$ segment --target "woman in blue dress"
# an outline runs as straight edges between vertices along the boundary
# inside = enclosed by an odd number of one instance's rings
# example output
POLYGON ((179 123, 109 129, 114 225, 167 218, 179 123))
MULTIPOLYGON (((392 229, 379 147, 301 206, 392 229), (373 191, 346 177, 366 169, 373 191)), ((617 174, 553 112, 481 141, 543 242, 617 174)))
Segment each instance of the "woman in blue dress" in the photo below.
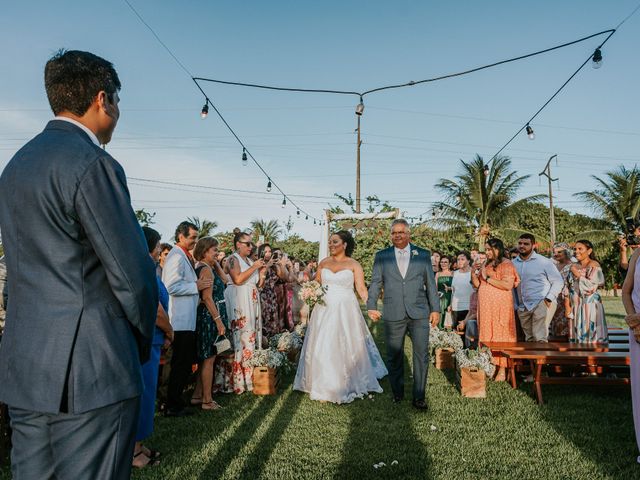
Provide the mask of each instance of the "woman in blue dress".
MULTIPOLYGON (((158 465, 160 453, 143 446, 142 441, 150 436, 153 431, 153 425, 161 348, 165 341, 171 342, 173 338, 173 331, 167 314, 169 295, 160 278, 156 277, 158 286, 159 302, 156 323, 149 360, 142 365, 143 383, 143 392, 140 399, 140 410, 132 465, 137 468, 158 465)), ((142 227, 148 246, 149 254, 156 263, 161 252, 160 235, 157 231, 148 227, 142 227)))

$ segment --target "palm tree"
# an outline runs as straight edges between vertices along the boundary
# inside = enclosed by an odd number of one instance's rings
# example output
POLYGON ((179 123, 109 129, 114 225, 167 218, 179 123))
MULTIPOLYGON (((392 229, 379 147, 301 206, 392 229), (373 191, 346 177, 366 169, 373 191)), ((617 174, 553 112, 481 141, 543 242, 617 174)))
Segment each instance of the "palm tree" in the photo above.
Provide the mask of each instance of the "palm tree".
POLYGON ((195 225, 198 231, 198 238, 201 238, 211 236, 213 230, 218 227, 218 223, 214 221, 210 221, 205 219, 200 220, 200 218, 196 216, 192 217, 188 217, 187 220, 195 225))
POLYGON ((600 185, 598 189, 576 193, 575 196, 584 201, 601 218, 611 223, 620 231, 626 231, 626 223, 625 219, 630 217, 635 219, 640 211, 640 171, 636 165, 630 170, 622 165, 615 169, 605 173, 608 180, 594 175, 590 176, 600 185))
POLYGON ((274 243, 279 239, 283 232, 278 220, 270 220, 256 219, 251 222, 251 226, 253 233, 257 241, 260 236, 264 236, 264 243, 274 243))
POLYGON ((518 176, 517 171, 510 171, 511 162, 508 156, 497 156, 490 166, 486 165, 482 157, 476 154, 475 158, 468 162, 461 160, 462 173, 453 179, 441 179, 434 187, 445 195, 444 201, 434 203, 433 223, 448 230, 451 235, 465 234, 474 237, 481 250, 489 236, 503 235, 506 231, 519 229, 514 224, 513 219, 518 210, 525 208, 529 202, 536 202, 546 197, 546 195, 533 195, 514 201, 519 189, 530 175, 518 176))

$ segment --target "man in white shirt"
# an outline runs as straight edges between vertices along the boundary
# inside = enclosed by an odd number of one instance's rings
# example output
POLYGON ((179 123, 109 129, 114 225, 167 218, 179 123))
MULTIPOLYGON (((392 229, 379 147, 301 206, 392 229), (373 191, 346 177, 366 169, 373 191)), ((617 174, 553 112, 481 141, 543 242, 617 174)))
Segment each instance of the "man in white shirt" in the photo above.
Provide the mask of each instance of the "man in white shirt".
POLYGON ((175 233, 176 246, 167 254, 163 270, 162 280, 170 296, 169 301, 169 315, 171 324, 174 330, 174 340, 172 346, 171 368, 167 396, 167 408, 164 416, 180 417, 191 414, 186 409, 182 397, 182 393, 188 382, 192 367, 196 360, 196 318, 199 299, 199 291, 212 285, 212 280, 198 280, 194 268, 194 261, 190 252, 194 247, 198 237, 197 227, 192 223, 186 221, 179 224, 175 233))
POLYGON ((522 234, 518 241, 519 256, 512 260, 520 278, 520 282, 516 290, 516 306, 520 322, 525 335, 525 341, 538 342, 548 342, 549 325, 557 307, 557 298, 564 285, 562 277, 551 260, 534 252, 535 238, 532 234, 522 234))

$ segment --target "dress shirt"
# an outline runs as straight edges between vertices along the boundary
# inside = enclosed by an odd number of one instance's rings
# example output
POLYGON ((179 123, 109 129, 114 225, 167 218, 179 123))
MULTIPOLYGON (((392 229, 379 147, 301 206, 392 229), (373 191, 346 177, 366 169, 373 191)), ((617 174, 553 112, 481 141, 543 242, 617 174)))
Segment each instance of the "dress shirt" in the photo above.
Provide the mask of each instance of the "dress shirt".
POLYGON ((407 272, 410 260, 410 243, 404 249, 400 249, 394 246, 395 255, 398 266, 402 277, 404 278, 407 272))
POLYGON ((534 251, 528 259, 524 260, 519 256, 514 259, 513 263, 520 277, 520 283, 516 290, 517 307, 520 309, 524 308, 529 311, 533 310, 542 300, 556 301, 563 288, 564 284, 562 277, 551 260, 545 257, 540 255, 534 251))
POLYGON ((75 120, 65 116, 56 116, 54 120, 60 120, 68 122, 73 124, 77 126, 83 130, 89 137, 95 145, 100 146, 100 144, 94 132, 81 123, 75 120))

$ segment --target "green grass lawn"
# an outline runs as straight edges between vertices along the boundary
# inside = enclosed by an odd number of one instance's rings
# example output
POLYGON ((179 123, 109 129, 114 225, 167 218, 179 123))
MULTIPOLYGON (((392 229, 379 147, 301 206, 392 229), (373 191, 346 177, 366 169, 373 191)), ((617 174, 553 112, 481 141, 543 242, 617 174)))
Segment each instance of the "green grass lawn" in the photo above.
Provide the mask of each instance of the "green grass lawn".
MULTIPOLYGON (((629 389, 562 386, 544 386, 546 405, 538 406, 530 395, 530 385, 522 385, 515 391, 506 384, 489 383, 487 399, 466 399, 461 397, 450 374, 431 367, 427 392, 430 409, 427 413, 415 411, 408 401, 396 406, 390 400, 388 380, 382 382, 385 393, 341 406, 310 401, 306 395, 291 390, 292 374, 286 376, 277 396, 258 397, 251 394, 218 396, 224 410, 200 413, 184 419, 156 418, 156 431, 147 444, 164 452, 161 466, 133 472, 133 479, 328 479, 423 478, 446 479, 640 479, 640 465, 635 464, 636 452, 629 389), (375 470, 373 465, 384 461, 387 466, 375 470)), ((623 325, 623 311, 619 298, 605 300, 610 325, 623 325)), ((372 332, 383 351, 382 324, 372 326, 372 332)), ((10 478, 6 469, 0 473, 0 478, 10 478)), ((407 394, 410 399, 410 382, 408 378, 407 394)))

